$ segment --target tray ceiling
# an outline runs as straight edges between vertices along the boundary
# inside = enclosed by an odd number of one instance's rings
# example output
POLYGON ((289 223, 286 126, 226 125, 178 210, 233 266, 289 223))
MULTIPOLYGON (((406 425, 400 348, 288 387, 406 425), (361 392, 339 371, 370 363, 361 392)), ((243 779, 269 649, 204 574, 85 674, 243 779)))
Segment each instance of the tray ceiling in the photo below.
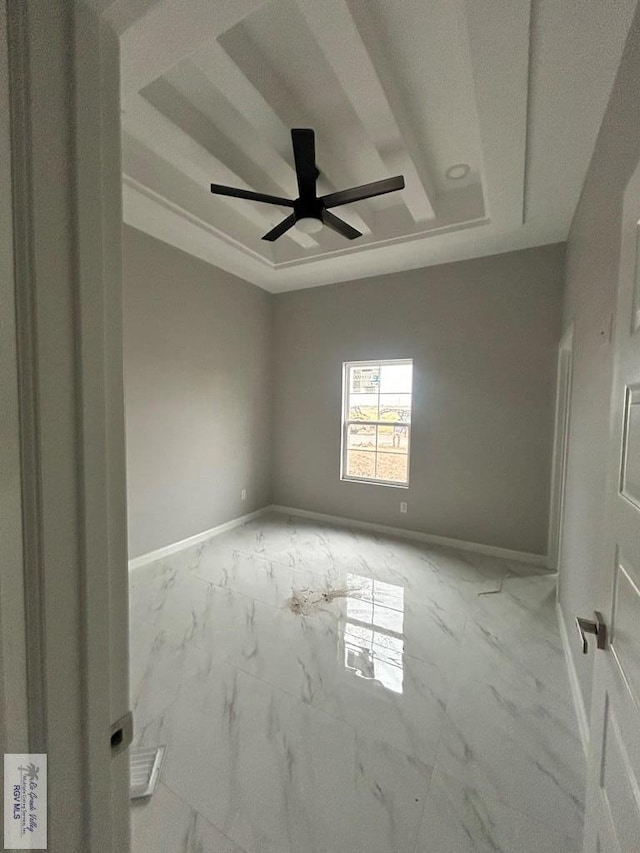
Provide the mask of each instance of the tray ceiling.
POLYGON ((566 239, 636 1, 618 0, 615 12, 597 0, 569 4, 540 0, 531 7, 530 0, 404 0, 400 3, 387 0, 164 0, 118 1, 105 11, 121 34, 122 78, 123 206, 124 221, 274 292, 478 256, 566 239), (260 237, 289 213, 288 209, 211 195, 208 184, 215 182, 293 198, 297 195, 290 136, 291 127, 315 128, 320 192, 326 193, 401 173, 406 179, 404 191, 340 208, 340 215, 364 234, 352 244, 326 228, 313 236, 292 229, 273 245, 260 237))

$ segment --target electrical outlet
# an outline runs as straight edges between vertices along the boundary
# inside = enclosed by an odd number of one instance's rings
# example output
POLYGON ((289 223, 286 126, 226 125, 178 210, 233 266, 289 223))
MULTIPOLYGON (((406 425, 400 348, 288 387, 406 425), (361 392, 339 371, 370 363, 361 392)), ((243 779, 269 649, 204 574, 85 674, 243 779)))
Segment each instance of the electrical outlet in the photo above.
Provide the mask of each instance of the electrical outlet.
POLYGON ((246 489, 242 489, 241 492, 241 499, 242 501, 246 500, 246 498, 247 494, 246 489))
POLYGON ((403 513, 407 513, 407 502, 400 502, 400 512, 403 513))

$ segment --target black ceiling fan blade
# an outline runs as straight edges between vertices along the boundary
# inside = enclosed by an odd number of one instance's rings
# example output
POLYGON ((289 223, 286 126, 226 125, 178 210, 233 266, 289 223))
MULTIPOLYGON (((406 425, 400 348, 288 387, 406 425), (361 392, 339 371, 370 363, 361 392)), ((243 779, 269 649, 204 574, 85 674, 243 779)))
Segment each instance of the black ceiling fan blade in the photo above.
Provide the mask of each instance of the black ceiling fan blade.
POLYGON ((363 235, 362 233, 350 225, 327 210, 322 210, 322 221, 330 228, 348 239, 352 240, 363 235))
POLYGON ((293 213, 282 221, 266 234, 261 239, 272 242, 279 238, 281 236, 295 224, 296 219, 293 213))
POLYGON ((288 199, 267 194, 258 193, 248 190, 220 185, 212 183, 211 188, 212 193, 230 197, 234 197, 289 207, 295 206, 293 200, 288 199))
POLYGON ((403 175, 389 178, 329 194, 322 197, 321 200, 327 208, 334 207, 350 203, 403 189, 405 184, 403 175))
POLYGON ((291 132, 297 179, 300 197, 316 197, 316 181, 317 171, 315 161, 315 135, 313 129, 292 129, 291 132))

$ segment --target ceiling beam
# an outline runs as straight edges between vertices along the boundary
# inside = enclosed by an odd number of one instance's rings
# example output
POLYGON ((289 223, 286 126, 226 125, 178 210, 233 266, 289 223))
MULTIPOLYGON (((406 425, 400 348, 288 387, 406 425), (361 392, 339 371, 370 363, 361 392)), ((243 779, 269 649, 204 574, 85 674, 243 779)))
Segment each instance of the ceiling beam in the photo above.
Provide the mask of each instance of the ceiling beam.
MULTIPOLYGON (((233 87, 225 94, 224 87, 225 80, 216 74, 210 76, 192 62, 186 61, 166 75, 165 79, 218 127, 230 146, 241 152, 254 164, 256 169, 265 174, 272 183, 274 193, 294 198, 297 194, 296 169, 266 140, 260 120, 251 112, 243 113, 233 95, 233 87)), ((283 125, 277 128, 284 135, 287 131, 283 125)))
POLYGON ((297 5, 342 87, 346 95, 388 169, 404 174, 406 185, 403 198, 415 222, 423 222, 435 217, 434 200, 435 194, 408 122, 404 120, 401 127, 383 86, 372 57, 364 43, 345 0, 297 0, 297 5))
MULTIPOLYGON (((293 175, 293 189, 285 188, 276 182, 258 159, 254 161, 246 149, 248 140, 259 138, 259 132, 254 128, 240 140, 236 142, 229 138, 226 127, 219 112, 210 109, 206 112, 207 107, 211 107, 209 100, 203 105, 191 90, 187 96, 175 87, 165 76, 144 89, 143 96, 163 115, 213 156, 235 176, 234 186, 250 187, 254 191, 296 199, 298 192, 294 169, 290 169, 293 175)), ((334 241, 330 240, 331 232, 324 228, 320 233, 310 237, 295 230, 288 233, 289 238, 306 249, 318 246, 327 250, 334 241)), ((274 215, 270 208, 260 208, 269 211, 270 216, 274 215)), ((280 246, 291 244, 286 240, 280 246)), ((209 86, 208 94, 213 90, 209 86)))
POLYGON ((154 6, 124 31, 120 40, 121 70, 121 93, 125 95, 138 92, 196 50, 203 42, 216 38, 243 19, 262 4, 263 0, 165 0, 154 6))
POLYGON ((116 33, 120 36, 128 28, 150 11, 153 6, 158 5, 159 0, 112 0, 93 0, 94 6, 98 7, 102 9, 101 14, 105 21, 111 25, 116 33))
POLYGON ((488 215, 496 227, 520 227, 524 220, 525 175, 528 127, 529 64, 531 0, 496 0, 490 3, 479 3, 475 0, 463 0, 471 61, 474 79, 482 152, 483 184, 488 215))
MULTIPOLYGON (((295 169, 269 142, 263 131, 262 123, 256 120, 253 112, 242 113, 237 102, 231 103, 233 88, 227 97, 221 90, 225 80, 218 76, 211 78, 192 62, 186 61, 163 78, 216 126, 215 134, 220 139, 214 146, 216 156, 233 170, 242 175, 257 189, 279 195, 296 198, 298 193, 295 169), (234 168, 234 162, 238 164, 238 168, 234 168), (244 169, 240 164, 244 160, 244 169)), ((351 216, 353 225, 364 234, 372 233, 370 227, 360 215, 351 216)), ((279 134, 285 136, 290 146, 290 131, 278 120, 279 134)), ((220 51, 229 63, 233 63, 224 51, 220 51)), ((263 106, 270 112, 268 105, 263 106)), ((251 86, 245 78, 246 85, 251 86)))
MULTIPOLYGON (((297 195, 297 182, 295 170, 267 140, 285 139, 290 157, 292 157, 290 129, 227 53, 217 42, 201 54, 193 63, 228 106, 219 105, 225 129, 239 145, 261 150, 260 161, 269 164, 269 171, 277 182, 290 194, 297 195)), ((321 156, 323 171, 319 181, 323 186, 322 193, 334 191, 337 187, 327 176, 337 178, 336 171, 343 175, 336 157, 325 151, 324 145, 321 156)), ((346 213, 349 223, 366 235, 372 233, 373 215, 371 211, 360 212, 350 208, 346 213)))
MULTIPOLYGON (((188 134, 175 125, 141 95, 132 95, 127 99, 122 120, 123 130, 141 142, 158 156, 170 163, 196 182, 206 187, 212 182, 235 186, 245 189, 253 189, 188 134)), ((230 205, 264 234, 289 213, 288 209, 256 204, 224 197, 215 198, 215 203, 230 205)), ((306 249, 317 247, 317 242, 307 234, 291 229, 285 236, 306 249)))
MULTIPOLYGON (((142 94, 159 112, 193 139, 243 181, 256 191, 273 195, 295 198, 296 194, 291 192, 291 187, 285 186, 274 180, 271 173, 262 168, 259 159, 255 159, 247 148, 252 144, 245 136, 244 144, 238 144, 228 136, 228 126, 222 121, 222 117, 213 110, 207 108, 212 106, 209 98, 205 104, 192 92, 186 94, 175 86, 167 77, 163 77, 144 89, 142 94)), ((257 135, 253 129, 251 139, 257 135)))
MULTIPOLYGON (((228 235, 231 241, 235 241, 264 258, 265 262, 276 260, 270 244, 261 240, 262 232, 249 224, 241 212, 233 210, 230 206, 213 204, 209 186, 193 180, 177 168, 150 150, 141 142, 122 131, 122 173, 167 200, 167 202, 189 211, 200 219, 207 222, 221 233, 228 235)), ((307 251, 288 241, 286 251, 292 255, 305 256, 307 251)))
MULTIPOLYGON (((308 113, 303 104, 254 43, 242 33, 227 33, 215 49, 203 51, 195 59, 198 66, 235 106, 246 116, 250 116, 253 125, 281 155, 293 159, 290 130, 294 127, 312 127, 316 134, 317 165, 321 173, 317 187, 324 193, 371 180, 371 175, 366 169, 366 157, 358 157, 363 169, 362 174, 354 174, 344 152, 337 147, 336 143, 308 113)), ((365 203, 343 209, 345 221, 365 234, 375 232, 375 216, 371 207, 365 203)), ((376 176, 384 165, 372 147, 371 152, 376 162, 376 176)))

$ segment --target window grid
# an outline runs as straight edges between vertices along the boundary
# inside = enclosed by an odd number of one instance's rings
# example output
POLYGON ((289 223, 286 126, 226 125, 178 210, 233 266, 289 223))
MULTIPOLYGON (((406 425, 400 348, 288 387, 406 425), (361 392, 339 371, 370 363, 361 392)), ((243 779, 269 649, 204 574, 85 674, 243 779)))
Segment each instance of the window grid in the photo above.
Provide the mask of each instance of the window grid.
POLYGON ((340 476, 341 480, 391 486, 399 488, 408 488, 409 482, 411 435, 411 418, 413 390, 412 383, 410 392, 398 392, 398 396, 402 395, 409 398, 409 421, 400 423, 406 429, 407 443, 407 454, 397 454, 406 458, 406 480, 389 480, 378 476, 379 454, 386 452, 379 449, 379 427, 395 426, 397 422, 381 420, 379 416, 382 379, 382 367, 390 365, 413 365, 412 359, 394 359, 354 362, 346 362, 343 366, 343 421, 340 476), (349 413, 352 400, 351 379, 351 370, 358 367, 379 367, 379 372, 376 393, 377 420, 349 419, 349 413), (374 474, 371 478, 364 475, 352 475, 348 474, 349 453, 354 449, 349 447, 350 425, 363 425, 375 428, 375 449, 359 449, 358 453, 372 453, 374 457, 374 474))

